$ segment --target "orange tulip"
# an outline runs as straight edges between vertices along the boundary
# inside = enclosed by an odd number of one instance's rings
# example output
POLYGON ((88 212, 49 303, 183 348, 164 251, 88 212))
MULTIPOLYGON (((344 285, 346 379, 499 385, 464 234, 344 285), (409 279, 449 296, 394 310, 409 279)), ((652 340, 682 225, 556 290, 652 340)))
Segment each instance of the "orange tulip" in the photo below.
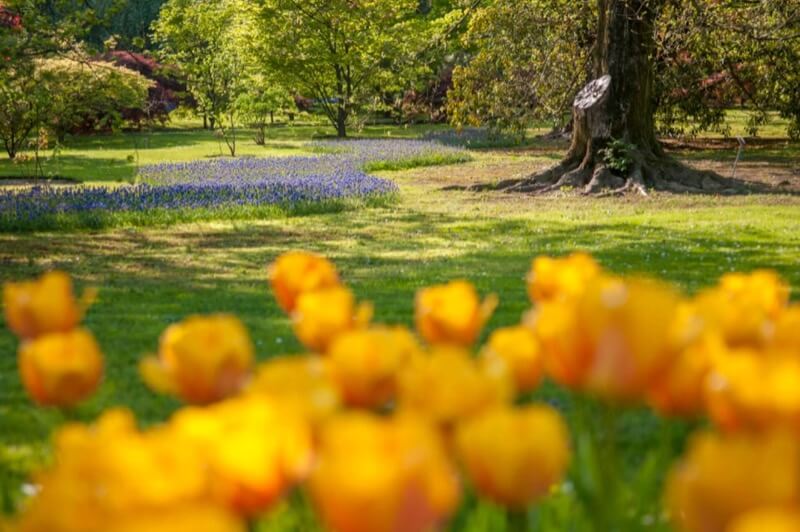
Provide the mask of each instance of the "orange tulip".
POLYGON ((184 441, 190 443, 187 451, 197 453, 206 459, 211 473, 211 488, 216 497, 236 512, 250 516, 257 515, 276 503, 286 491, 306 476, 310 469, 312 454, 311 430, 305 421, 280 409, 277 405, 256 395, 221 402, 211 407, 199 408, 187 408, 178 412, 170 422, 170 428, 184 441))
POLYGON ((28 393, 33 400, 41 405, 65 407, 73 406, 91 395, 99 385, 103 371, 103 358, 99 346, 90 332, 82 328, 70 332, 48 334, 22 344, 19 349, 18 364, 22 381, 28 393))
POLYGON ((460 495, 456 473, 449 461, 438 433, 418 418, 405 416, 387 418, 355 413, 335 418, 326 426, 322 434, 318 462, 310 480, 309 489, 320 516, 327 527, 334 532, 425 532, 436 529, 457 507, 460 495))
POLYGON ((713 366, 713 362, 725 348, 723 340, 718 335, 707 333, 682 348, 678 347, 682 342, 675 343, 677 354, 671 365, 651 385, 648 392, 648 404, 662 415, 688 417, 696 416, 705 413, 705 391, 707 377, 713 366))
POLYGON ((517 392, 528 392, 534 390, 539 384, 543 373, 541 348, 536 337, 528 327, 516 326, 499 329, 493 332, 483 349, 481 355, 484 364, 491 365, 499 364, 512 375, 517 392))
POLYGON ((435 347, 427 354, 413 358, 408 366, 400 372, 398 384, 399 407, 426 417, 447 428, 460 420, 478 413, 483 410, 510 402, 513 394, 513 386, 507 371, 491 372, 494 368, 479 365, 466 350, 445 346, 435 347))
POLYGON ((142 375, 147 384, 156 391, 175 395, 187 402, 195 404, 207 404, 235 394, 242 388, 250 374, 254 359, 254 348, 244 325, 235 316, 221 315, 191 317, 166 329, 161 338, 158 356, 145 358, 140 365, 142 375))
POLYGON ((301 294, 298 298, 292 316, 293 327, 296 337, 308 348, 319 353, 324 353, 333 340, 339 335, 351 330, 365 327, 370 321, 372 314, 372 307, 368 304, 356 305, 355 298, 349 289, 342 287, 335 287, 301 294))
POLYGON ((599 265, 589 254, 578 252, 564 258, 537 257, 533 262, 527 281, 528 294, 532 303, 543 303, 549 301, 575 297, 581 294, 590 280, 599 275, 602 271, 599 265))
POLYGON ((724 275, 717 286, 702 292, 696 297, 694 303, 705 327, 720 332, 728 344, 733 347, 757 347, 762 345, 768 340, 767 336, 774 322, 788 305, 789 287, 775 272, 764 270, 760 270, 749 274, 733 273, 724 275))
POLYGON ((709 415, 718 425, 727 430, 748 429, 765 430, 779 425, 800 431, 800 361, 795 353, 770 352, 748 349, 735 349, 728 351, 721 351, 715 359, 706 381, 706 394, 709 415))
MULTIPOLYGON (((18 283, 5 283, 3 293, 3 299, 6 323, 9 329, 22 339, 31 339, 48 333, 67 332, 78 326, 83 314, 83 308, 75 298, 71 279, 66 273, 56 271, 45 274, 37 280, 18 283)), ((87 292, 85 299, 86 305, 92 296, 93 292, 87 292)))
POLYGON ((781 431, 758 435, 723 435, 704 433, 694 437, 684 458, 674 468, 667 482, 667 504, 678 529, 685 532, 725 532, 737 518, 762 507, 797 507, 800 501, 800 442, 792 435, 781 431))
POLYGON ((458 428, 456 435, 456 448, 469 477, 480 494, 497 503, 516 509, 523 509, 548 494, 552 487, 562 480, 569 462, 569 435, 567 427, 558 412, 548 406, 529 406, 519 409, 508 407, 493 409, 463 422, 458 428))
POLYGON ((285 312, 290 313, 294 310, 298 297, 304 293, 335 287, 340 283, 338 274, 334 265, 326 259, 315 254, 299 251, 293 251, 282 254, 268 267, 268 278, 275 296, 280 306, 285 312))
POLYGON ((417 293, 415 303, 415 319, 417 328, 422 337, 431 344, 452 344, 468 347, 475 342, 483 327, 492 314, 497 305, 497 298, 493 294, 481 302, 478 294, 473 285, 465 281, 453 281, 447 284, 424 288, 417 293))
POLYGON ((748 513, 737 519, 726 529, 726 532, 800 532, 800 509, 796 508, 792 509, 782 508, 765 508, 748 513))
POLYGON ((676 355, 671 326, 679 306, 680 299, 677 293, 669 287, 653 281, 636 278, 625 280, 616 277, 600 276, 589 282, 583 294, 573 301, 555 301, 542 305, 535 319, 534 327, 543 349, 545 369, 556 381, 614 400, 633 400, 643 395, 651 384, 667 369, 676 355))
POLYGON ((401 327, 394 328, 378 326, 368 329, 347 332, 334 339, 327 356, 334 377, 338 383, 346 403, 351 406, 368 408, 379 407, 395 397, 396 389, 396 377, 401 368, 420 350, 414 337, 408 330, 401 327))
POLYGON ((275 357, 261 364, 247 388, 248 393, 260 395, 296 413, 314 424, 318 423, 328 418, 340 408, 342 401, 340 392, 331 370, 330 361, 314 355, 307 356, 291 356, 275 357))
POLYGON ((105 532, 246 532, 246 526, 238 517, 221 508, 199 503, 194 503, 169 508, 157 511, 143 512, 121 519, 117 522, 109 524, 105 532))
POLYGON ((133 416, 125 410, 110 410, 91 426, 69 424, 59 429, 55 441, 55 458, 50 466, 35 478, 40 490, 27 503, 19 520, 19 531, 24 532, 104 532, 147 513, 167 513, 183 504, 212 502, 208 497, 209 481, 204 458, 191 450, 186 441, 163 429, 143 433, 137 430, 133 416))

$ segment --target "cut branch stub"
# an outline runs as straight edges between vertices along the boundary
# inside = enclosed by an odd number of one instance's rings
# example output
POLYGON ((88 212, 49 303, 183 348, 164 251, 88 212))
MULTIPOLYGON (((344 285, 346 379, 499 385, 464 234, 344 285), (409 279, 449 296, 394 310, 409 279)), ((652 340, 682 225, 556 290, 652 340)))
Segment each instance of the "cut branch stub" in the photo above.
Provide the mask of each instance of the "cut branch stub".
POLYGON ((577 95, 573 104, 574 108, 579 111, 583 111, 591 108, 602 101, 608 96, 611 83, 611 75, 605 75, 588 83, 577 95))

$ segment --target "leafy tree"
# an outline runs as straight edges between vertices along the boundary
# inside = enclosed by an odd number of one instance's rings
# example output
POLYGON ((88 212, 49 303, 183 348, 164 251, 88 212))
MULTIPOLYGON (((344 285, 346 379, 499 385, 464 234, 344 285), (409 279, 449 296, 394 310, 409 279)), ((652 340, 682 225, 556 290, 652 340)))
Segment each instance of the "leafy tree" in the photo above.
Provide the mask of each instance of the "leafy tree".
POLYGON ((10 159, 15 159, 18 153, 24 146, 29 137, 43 122, 48 112, 50 98, 45 86, 41 84, 34 74, 34 70, 27 65, 4 68, 0 81, 0 138, 10 159))
POLYGON ((154 25, 154 39, 160 46, 160 52, 165 61, 176 65, 185 76, 188 90, 194 100, 199 115, 209 122, 212 130, 220 121, 233 118, 233 104, 241 92, 246 59, 237 39, 231 37, 245 15, 244 3, 234 0, 168 0, 162 7, 159 18, 154 25))
POLYGON ((419 10, 419 0, 263 0, 260 17, 263 40, 261 53, 266 67, 303 95, 314 98, 340 137, 346 137, 348 122, 359 107, 370 101, 380 100, 383 94, 397 88, 403 77, 400 71, 407 65, 402 58, 412 57, 426 37, 419 10))
POLYGON ((294 102, 286 90, 278 84, 270 80, 266 76, 258 74, 251 74, 246 81, 247 89, 240 95, 235 103, 236 111, 246 125, 256 129, 255 142, 259 145, 264 145, 266 140, 266 130, 268 126, 274 123, 274 116, 278 111, 289 109, 294 106, 294 102))
POLYGON ((555 126, 563 125, 574 95, 586 79, 586 72, 592 40, 586 29, 594 15, 588 3, 575 10, 573 0, 499 0, 476 11, 462 40, 464 47, 472 52, 468 63, 457 67, 453 74, 453 87, 448 96, 448 110, 452 123, 457 126, 487 126, 493 130, 523 134, 533 121, 547 120, 555 126), (576 30, 582 30, 576 39, 576 30))
POLYGON ((36 66, 36 79, 45 87, 49 97, 44 125, 54 132, 61 141, 67 133, 86 128, 101 129, 112 129, 119 126, 123 121, 123 111, 142 110, 147 103, 148 90, 153 83, 137 72, 105 62, 78 60, 71 58, 38 60, 36 66))

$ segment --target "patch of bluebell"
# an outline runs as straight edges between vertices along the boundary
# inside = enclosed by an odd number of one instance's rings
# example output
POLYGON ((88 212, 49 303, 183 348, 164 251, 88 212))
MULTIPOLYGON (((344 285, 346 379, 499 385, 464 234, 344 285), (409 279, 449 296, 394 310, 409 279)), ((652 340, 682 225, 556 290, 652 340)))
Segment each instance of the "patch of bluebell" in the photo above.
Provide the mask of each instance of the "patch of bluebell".
POLYGON ((379 161, 398 161, 457 153, 455 148, 427 141, 381 140, 321 141, 310 144, 313 150, 320 151, 319 155, 272 158, 249 157, 182 163, 168 163, 144 166, 138 171, 137 184, 117 187, 87 186, 67 187, 37 186, 25 189, 0 191, 0 217, 28 222, 53 215, 99 211, 146 211, 154 209, 209 209, 242 206, 287 205, 353 198, 369 198, 393 193, 398 189, 393 182, 368 175, 361 169, 369 163, 379 161))

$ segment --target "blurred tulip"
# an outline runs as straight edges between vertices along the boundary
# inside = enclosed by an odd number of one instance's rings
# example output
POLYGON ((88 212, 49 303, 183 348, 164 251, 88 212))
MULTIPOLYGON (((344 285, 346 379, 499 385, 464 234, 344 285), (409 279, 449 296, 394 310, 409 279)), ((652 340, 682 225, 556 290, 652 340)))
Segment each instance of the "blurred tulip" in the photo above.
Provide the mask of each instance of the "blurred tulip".
POLYGON ((703 319, 705 327, 720 332, 728 345, 735 347, 757 347, 765 344, 773 323, 787 306, 789 295, 789 287, 774 271, 760 270, 750 274, 732 273, 724 275, 717 286, 706 290, 697 295, 694 301, 699 316, 703 319))
POLYGON ((477 339, 483 327, 497 307, 497 296, 491 295, 481 302, 478 294, 473 285, 465 281, 453 281, 447 284, 424 288, 417 293, 415 301, 415 320, 417 329, 422 337, 431 344, 453 344, 465 347, 471 346, 477 339))
POLYGON ((98 344, 90 332, 82 328, 70 332, 48 334, 22 344, 19 349, 18 362, 19 370, 24 387, 32 399, 39 404, 47 406, 70 407, 87 398, 95 391, 101 380, 103 372, 103 358, 98 344))
POLYGON ((371 319, 372 315, 371 305, 363 303, 357 306, 354 295, 349 289, 342 287, 337 287, 304 293, 299 296, 292 316, 293 328, 296 336, 304 346, 318 353, 325 353, 332 341, 339 335, 350 330, 366 327, 371 319))
POLYGON ((724 347, 722 339, 715 335, 707 335, 686 347, 679 352, 668 369, 655 380, 648 392, 648 404, 661 414, 665 416, 693 417, 705 414, 705 390, 707 377, 713 366, 713 360, 717 358, 724 347))
POLYGON ((268 277, 274 294, 281 308, 289 314, 295 309, 296 301, 301 294, 318 290, 336 287, 340 283, 338 274, 334 265, 326 259, 315 254, 299 251, 291 251, 281 255, 268 267, 268 277))
POLYGON ((158 356, 145 358, 140 365, 141 374, 147 384, 156 391, 174 395, 189 403, 196 404, 207 404, 232 395, 240 390, 250 375, 254 359, 254 348, 246 328, 237 317, 222 314, 207 316, 193 316, 166 329, 161 338, 158 356))
POLYGON ((106 532, 114 526, 147 512, 168 511, 185 503, 208 500, 209 480, 203 458, 174 434, 157 429, 147 433, 138 432, 131 412, 121 410, 107 411, 93 426, 71 424, 59 429, 55 441, 55 458, 50 466, 34 479, 40 490, 26 504, 18 523, 18 532, 106 532))
POLYGON ((534 303, 541 303, 554 300, 573 298, 581 294, 589 281, 600 274, 602 270, 598 263, 587 253, 577 252, 565 258, 538 257, 534 260, 527 278, 527 284, 529 299, 534 303))
POLYGON ((408 366, 401 371, 398 378, 399 391, 398 396, 400 409, 416 412, 447 428, 462 419, 476 414, 485 409, 510 402, 513 395, 513 385, 507 372, 502 370, 496 373, 485 371, 494 369, 479 365, 465 349, 443 346, 434 346, 429 353, 413 358, 408 366))
POLYGON ((796 508, 792 509, 782 508, 765 508, 748 513, 737 519, 726 529, 726 532, 800 532, 800 509, 796 508))
POLYGON ((470 479, 481 495, 497 503, 517 510, 525 508, 548 494, 552 487, 560 483, 565 474, 570 458, 568 429, 558 412, 547 406, 528 406, 518 409, 507 407, 493 409, 465 421, 459 425, 456 435, 456 449, 470 479))
POLYGON ((768 334, 768 347, 772 349, 791 351, 795 353, 800 353, 800 305, 792 305, 779 315, 772 326, 768 334))
POLYGON ((590 281, 583 294, 573 301, 556 301, 541 305, 533 326, 542 346, 545 368, 551 377, 564 385, 587 391, 611 400, 627 401, 641 398, 650 386, 669 366, 676 355, 671 327, 680 303, 679 295, 671 288, 654 281, 634 278, 625 280, 616 277, 600 276, 590 281))
POLYGON ((800 359, 796 353, 763 351, 750 349, 734 349, 729 351, 723 349, 715 359, 706 381, 706 395, 709 416, 721 427, 727 430, 750 429, 766 429, 778 426, 792 428, 800 433, 800 359))
POLYGON ((448 459, 443 445, 437 432, 418 418, 406 416, 387 418, 355 413, 335 418, 324 429, 321 440, 318 464, 310 480, 309 489, 322 520, 329 529, 336 532, 428 532, 444 522, 457 508, 460 496, 457 474, 448 459))
POLYGON ((674 467, 667 484, 667 504, 678 530, 686 532, 725 532, 738 517, 762 507, 797 507, 800 501, 800 442, 788 433, 772 432, 759 435, 748 434, 720 435, 712 433, 704 433, 694 437, 683 459, 674 467))
POLYGON ((500 364, 508 371, 513 378, 516 389, 520 393, 529 392, 537 388, 541 380, 543 371, 541 349, 537 338, 529 328, 522 326, 514 326, 495 330, 482 350, 481 355, 483 363, 489 365, 500 364))
POLYGON ((72 281, 65 272, 54 271, 45 274, 35 281, 16 283, 5 283, 3 293, 4 312, 6 323, 9 329, 22 339, 31 339, 48 333, 67 332, 78 326, 82 317, 84 307, 88 305, 93 297, 95 291, 87 291, 82 304, 77 301, 73 293, 72 281))
POLYGON ((139 513, 124 518, 115 523, 110 523, 105 532, 246 532, 247 528, 243 522, 233 514, 221 508, 206 504, 194 503, 168 508, 160 511, 139 513))
POLYGON ((414 336, 406 328, 377 326, 372 328, 347 332, 334 339, 327 356, 334 377, 338 383, 345 401, 349 406, 370 408, 379 407, 395 397, 396 389, 396 377, 401 368, 410 361, 411 357, 418 353, 420 348, 414 336))
POLYGON ((327 418, 339 409, 342 401, 339 389, 333 377, 329 361, 316 355, 307 356, 286 356, 273 358, 263 363, 258 367, 254 377, 247 388, 247 392, 263 396, 289 410, 295 412, 315 425, 327 418))
POLYGON ((287 490, 306 477, 311 466, 312 452, 311 431, 305 420, 280 409, 277 405, 256 395, 224 401, 210 407, 182 409, 170 420, 170 428, 178 434, 181 440, 191 442, 186 452, 194 452, 207 459, 211 474, 211 488, 216 497, 235 511, 247 516, 253 516, 263 512, 278 501, 287 490))

